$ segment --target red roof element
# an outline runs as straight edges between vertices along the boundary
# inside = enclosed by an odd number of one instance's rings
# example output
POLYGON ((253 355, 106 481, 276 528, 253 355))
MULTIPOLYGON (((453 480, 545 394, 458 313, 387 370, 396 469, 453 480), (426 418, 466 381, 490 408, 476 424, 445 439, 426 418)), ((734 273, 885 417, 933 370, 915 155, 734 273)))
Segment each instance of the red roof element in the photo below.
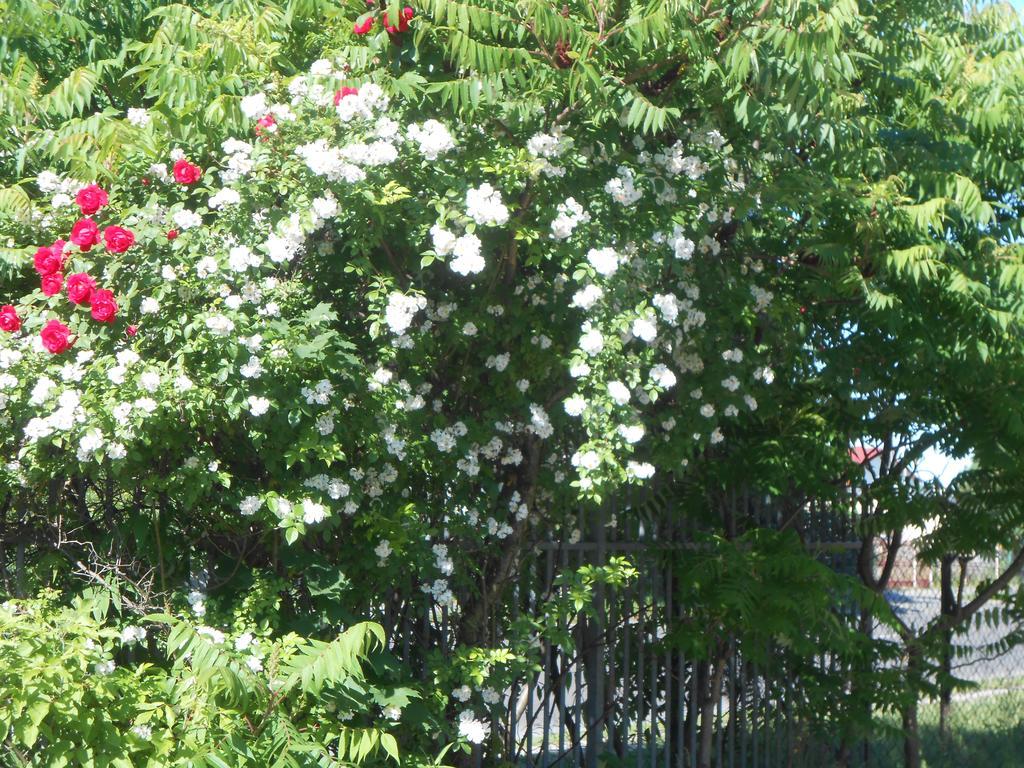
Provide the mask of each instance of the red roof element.
POLYGON ((867 448, 861 444, 850 449, 849 454, 852 461, 859 465, 866 463, 879 456, 882 451, 880 447, 873 447, 867 448))

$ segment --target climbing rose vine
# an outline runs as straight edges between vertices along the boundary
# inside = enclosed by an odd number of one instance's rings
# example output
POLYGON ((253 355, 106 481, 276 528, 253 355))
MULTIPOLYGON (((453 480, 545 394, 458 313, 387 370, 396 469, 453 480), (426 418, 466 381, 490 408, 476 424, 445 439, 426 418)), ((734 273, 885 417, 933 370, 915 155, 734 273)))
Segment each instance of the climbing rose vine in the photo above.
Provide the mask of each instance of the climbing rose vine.
MULTIPOLYGON (((226 140, 214 156, 167 142, 149 120, 134 119, 140 149, 108 180, 72 179, 48 171, 35 181, 45 204, 24 244, 41 286, 0 306, 0 482, 32 489, 69 473, 114 492, 114 506, 131 523, 155 509, 175 523, 164 535, 211 542, 205 559, 188 550, 162 574, 177 612, 230 632, 260 631, 230 618, 207 579, 221 570, 219 542, 245 540, 238 559, 255 574, 272 561, 280 574, 310 575, 320 565, 345 574, 330 597, 357 616, 373 613, 397 583, 473 628, 475 604, 503 550, 555 531, 572 539, 580 506, 597 502, 621 484, 645 485, 679 470, 698 452, 729 439, 731 426, 752 417, 773 378, 752 334, 757 318, 773 311, 773 294, 757 260, 721 257, 722 234, 757 201, 746 192, 750 171, 712 125, 696 125, 668 143, 544 121, 461 123, 394 98, 375 83, 373 69, 355 72, 320 59, 307 74, 254 91, 240 102, 252 132, 226 140)), ((481 741, 513 655, 485 656, 436 672, 460 717, 452 737, 481 741)))

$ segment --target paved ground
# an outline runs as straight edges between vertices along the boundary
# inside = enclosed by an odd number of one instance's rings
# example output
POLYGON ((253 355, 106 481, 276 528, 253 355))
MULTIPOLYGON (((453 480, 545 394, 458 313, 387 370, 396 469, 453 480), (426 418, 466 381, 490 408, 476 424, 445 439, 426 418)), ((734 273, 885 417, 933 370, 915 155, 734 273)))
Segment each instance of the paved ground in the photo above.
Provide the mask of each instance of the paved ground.
MULTIPOLYGON (((1018 645, 1002 655, 993 655, 991 651, 987 653, 982 649, 1006 636, 1013 627, 1005 625, 989 626, 983 623, 979 628, 972 623, 970 629, 956 638, 957 644, 977 649, 970 656, 954 660, 955 672, 959 677, 980 682, 993 682, 1009 678, 1018 678, 1024 687, 1024 646, 1018 645)), ((940 612, 940 600, 938 590, 893 590, 885 594, 895 613, 910 625, 918 629, 938 616, 940 612)), ((877 635, 887 637, 887 630, 880 630, 877 635)))

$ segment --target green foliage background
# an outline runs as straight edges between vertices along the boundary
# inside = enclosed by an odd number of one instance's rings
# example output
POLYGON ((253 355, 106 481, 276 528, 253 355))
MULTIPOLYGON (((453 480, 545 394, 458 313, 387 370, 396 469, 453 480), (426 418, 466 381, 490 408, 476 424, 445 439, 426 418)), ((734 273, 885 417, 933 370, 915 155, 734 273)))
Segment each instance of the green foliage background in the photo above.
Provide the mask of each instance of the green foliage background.
MULTIPOLYGON (((348 65, 355 81, 376 83, 423 115, 441 115, 493 137, 524 142, 541 122, 619 152, 633 134, 665 142, 711 126, 721 131, 750 183, 732 198, 737 213, 712 234, 723 250, 721 282, 738 274, 740 259, 760 264, 777 297, 771 309, 742 321, 760 359, 775 371, 777 385, 720 448, 667 445, 663 466, 689 462, 680 479, 656 500, 666 515, 701 521, 710 531, 701 554, 676 565, 694 600, 692 620, 672 630, 674 643, 710 659, 731 639, 783 638, 797 660, 825 647, 850 656, 864 683, 844 707, 833 695, 846 681, 825 680, 810 711, 831 705, 822 727, 842 742, 872 726, 856 721, 863 699, 883 709, 905 709, 928 684, 915 672, 902 679, 871 675, 872 662, 918 646, 933 656, 942 625, 917 633, 901 626, 901 647, 864 646, 863 637, 836 623, 830 595, 844 588, 891 623, 869 574, 835 584, 799 546, 763 531, 731 532, 706 499, 746 483, 788 499, 837 499, 846 484, 863 485, 847 461, 851 440, 891 445, 885 474, 865 488, 860 534, 867 540, 936 517, 940 522, 925 543, 936 556, 1018 548, 1022 529, 1021 485, 1024 276, 1021 187, 1024 183, 1024 30, 1006 6, 970 8, 944 0, 695 2, 684 0, 553 4, 544 0, 425 1, 409 34, 395 40, 380 31, 359 39, 350 30, 367 6, 316 0, 171 3, 0 1, 0 276, 8 296, 30 291, 24 268, 39 221, 35 176, 46 168, 134 191, 126 179, 180 145, 194 158, 213 157, 223 139, 252 132, 240 109, 240 98, 269 82, 281 82, 324 55, 348 65), (902 470, 936 445, 951 455, 976 457, 976 467, 948 494, 917 492, 902 470), (128 107, 148 107, 153 129, 140 132, 124 119, 128 107)), ((48 586, 62 593, 1 614, 0 653, 38 659, 39 678, 1 718, 26 751, 42 739, 69 764, 123 765, 102 751, 124 743, 109 723, 82 715, 103 710, 117 720, 115 701, 181 694, 177 655, 188 650, 200 680, 187 703, 203 724, 177 759, 219 765, 304 764, 300 744, 317 718, 325 680, 358 692, 364 731, 332 735, 353 762, 386 761, 401 750, 412 761, 430 761, 448 742, 429 738, 445 711, 448 677, 406 689, 372 626, 342 652, 325 651, 329 626, 358 620, 360 611, 389 592, 382 584, 367 597, 336 572, 338 552, 290 553, 286 573, 308 572, 301 591, 251 562, 222 600, 243 627, 259 621, 283 657, 288 692, 269 701, 234 662, 210 650, 182 624, 172 626, 150 676, 119 671, 96 691, 73 639, 108 645, 132 611, 72 598, 82 587, 54 552, 38 552, 18 597, 48 586), (414 697, 424 701, 418 727, 401 745, 370 713, 414 697), (55 726, 50 703, 70 679, 78 692, 55 726), (68 756, 65 741, 95 743, 92 757, 68 756), (265 713, 263 723, 237 732, 238 713, 265 713), (244 602, 255 593, 276 606, 263 615, 244 602)), ((360 376, 350 316, 333 313, 351 284, 372 303, 415 267, 393 270, 381 248, 368 241, 349 246, 346 263, 305 306, 297 300, 293 325, 330 337, 309 363, 360 376)), ((135 531, 134 552, 154 563, 161 532, 178 558, 175 576, 187 572, 192 531, 184 496, 163 527, 135 531)), ((508 597, 512 586, 499 555, 487 555, 464 597, 508 597)), ((496 662, 469 626, 459 658, 469 676, 496 662)), ((525 185, 511 150, 485 159, 509 184, 525 185)), ((629 570, 623 563, 609 572, 578 574, 580 596, 629 570)), ((543 614, 526 630, 507 611, 508 632, 554 631, 558 620, 543 614)), ((406 238, 393 216, 377 212, 376 229, 406 238)), ((1013 612, 1020 609, 1008 581, 996 590, 1013 612)), ((525 222, 518 233, 526 253, 539 236, 525 222)), ((400 189, 374 206, 411 205, 400 189)), ((978 614, 985 602, 961 606, 960 624, 978 614)), ((527 559, 530 541, 516 537, 512 548, 527 559)), ((670 400, 654 409, 658 419, 675 413, 670 400)), ((510 285, 523 275, 514 264, 502 278, 510 285)), ((587 602, 549 607, 565 616, 587 602)), ((719 314, 735 310, 723 288, 719 314)), ((417 498, 401 514, 418 520, 417 498)), ((285 478, 291 455, 272 474, 285 478)), ((44 527, 53 510, 34 510, 44 527)), ((563 534, 554 515, 543 524, 563 534)))

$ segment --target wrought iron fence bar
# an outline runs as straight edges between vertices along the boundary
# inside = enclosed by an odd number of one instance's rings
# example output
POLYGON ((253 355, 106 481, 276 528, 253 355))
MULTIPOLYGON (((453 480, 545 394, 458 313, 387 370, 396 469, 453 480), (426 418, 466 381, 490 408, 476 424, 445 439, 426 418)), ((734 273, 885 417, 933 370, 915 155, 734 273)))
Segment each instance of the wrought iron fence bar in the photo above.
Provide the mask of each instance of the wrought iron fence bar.
MULTIPOLYGON (((693 542, 672 543, 650 542, 635 542, 622 541, 606 543, 606 551, 610 554, 616 554, 620 552, 628 552, 647 553, 657 551, 691 550, 696 551, 707 549, 707 545, 693 542)), ((596 542, 583 541, 572 543, 565 543, 549 541, 540 541, 534 547, 541 551, 597 552, 598 546, 596 542)), ((861 549, 862 543, 858 541, 824 542, 809 541, 804 544, 805 548, 811 551, 834 551, 857 550, 861 549)))
MULTIPOLYGON (((671 650, 666 643, 664 658, 664 676, 665 682, 663 687, 664 695, 664 732, 663 743, 664 765, 669 767, 672 726, 672 709, 671 705, 672 687, 672 675, 671 650)), ((672 604, 671 599, 671 566, 665 569, 664 579, 665 589, 665 625, 671 625, 672 604)))

